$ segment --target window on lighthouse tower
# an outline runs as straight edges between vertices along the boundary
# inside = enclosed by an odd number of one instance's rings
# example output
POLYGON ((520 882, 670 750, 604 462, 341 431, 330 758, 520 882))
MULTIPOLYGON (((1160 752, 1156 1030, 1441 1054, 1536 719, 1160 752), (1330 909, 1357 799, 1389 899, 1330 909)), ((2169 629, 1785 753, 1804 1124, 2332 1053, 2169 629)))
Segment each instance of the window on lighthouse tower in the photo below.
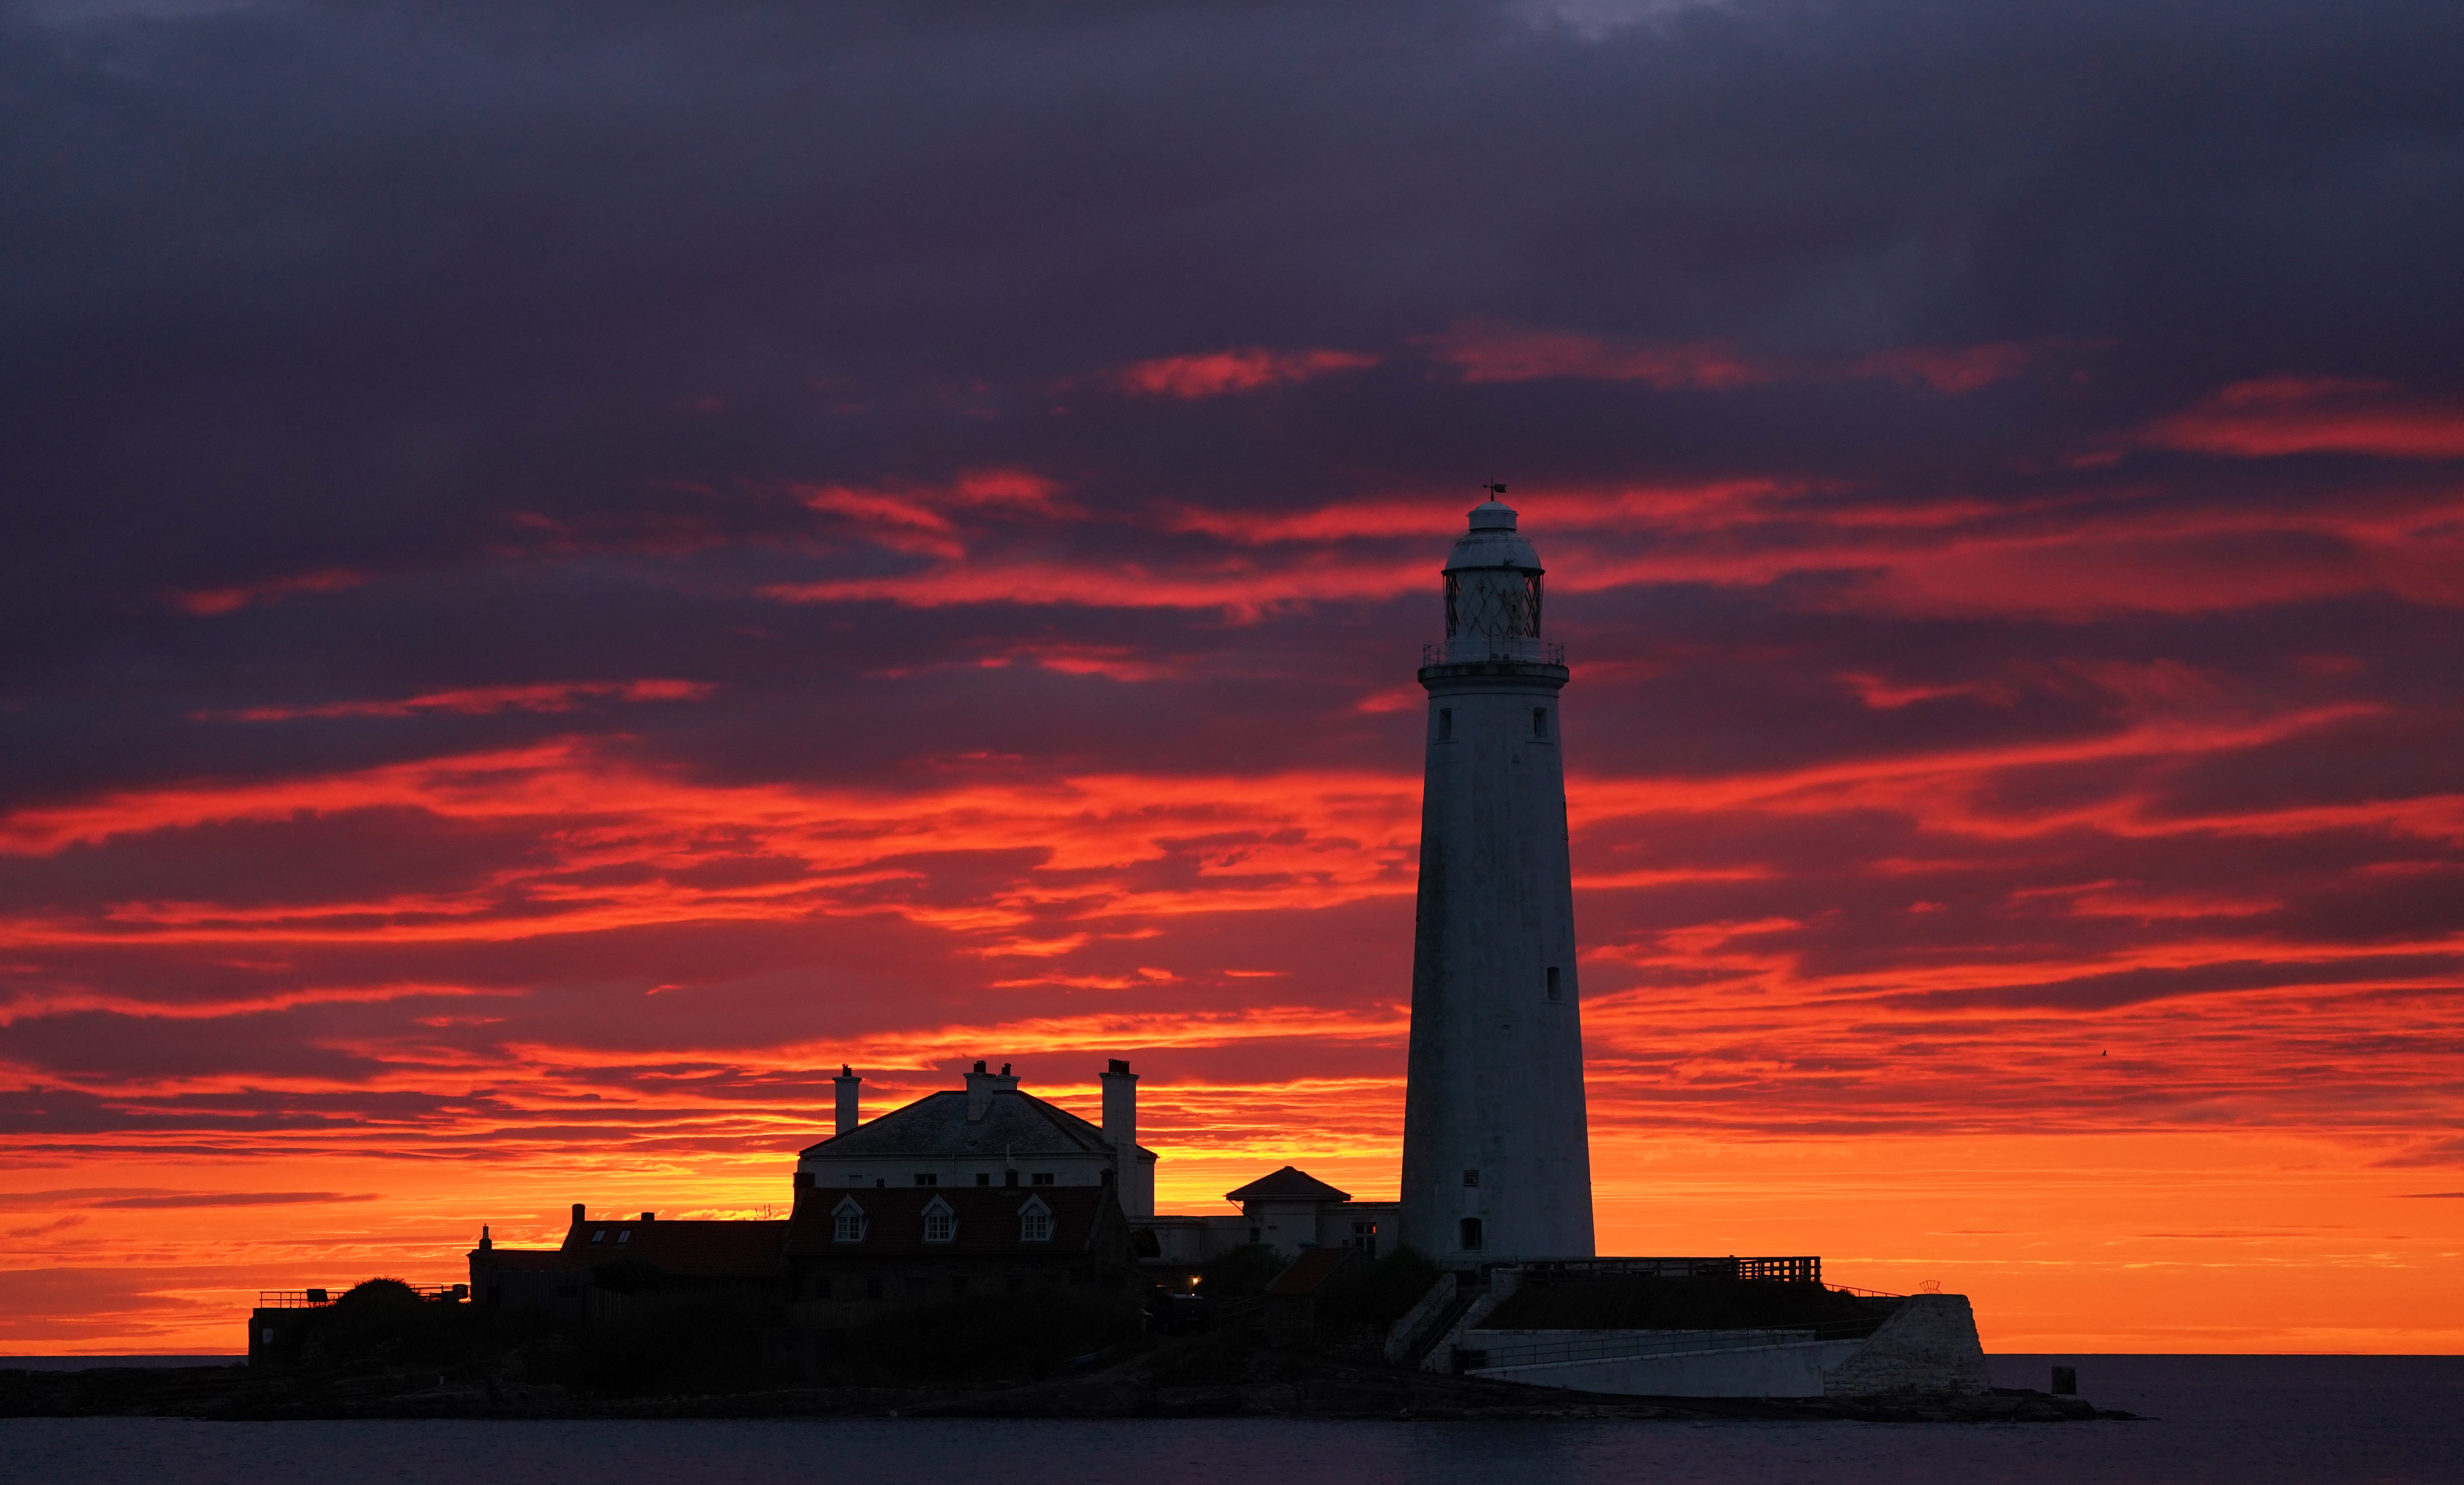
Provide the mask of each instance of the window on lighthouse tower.
POLYGON ((1439 709, 1437 719, 1437 740, 1441 742, 1452 741, 1453 729, 1453 712, 1451 709, 1439 709))
POLYGON ((1546 708, 1535 708, 1532 712, 1532 735, 1535 740, 1549 740, 1549 713, 1546 708))

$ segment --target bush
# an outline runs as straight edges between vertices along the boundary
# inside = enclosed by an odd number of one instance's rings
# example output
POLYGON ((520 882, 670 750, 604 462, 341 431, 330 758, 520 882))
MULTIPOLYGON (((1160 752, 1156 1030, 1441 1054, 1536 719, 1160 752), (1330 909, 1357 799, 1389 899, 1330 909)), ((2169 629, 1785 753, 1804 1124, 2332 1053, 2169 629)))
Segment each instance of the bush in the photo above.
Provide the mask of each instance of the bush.
POLYGON ((302 1354, 311 1363, 344 1364, 383 1361, 432 1361, 453 1353, 463 1339, 460 1307, 425 1299, 407 1283, 390 1277, 367 1279, 348 1290, 317 1319, 302 1354))
POLYGON ((1262 1295, 1269 1283, 1288 1266, 1288 1260, 1278 1255, 1272 1247, 1262 1243, 1248 1243, 1232 1249, 1199 1266, 1202 1282, 1199 1292, 1210 1299, 1227 1300, 1262 1295))
POLYGON ((955 1381, 1026 1380, 1053 1373, 1070 1361, 1138 1337, 1139 1312, 1124 1295, 1042 1289, 973 1299, 957 1299, 879 1316, 836 1334, 822 1365, 834 1381, 877 1385, 955 1381))
POLYGON ((761 1331, 784 1321, 777 1299, 763 1293, 715 1289, 636 1293, 619 1315, 601 1320, 565 1358, 563 1381, 610 1396, 738 1391, 761 1385, 761 1331))
POLYGON ((1354 1262, 1336 1272, 1319 1296, 1316 1314, 1320 1327, 1340 1328, 1368 1325, 1382 1335, 1435 1285, 1441 1274, 1439 1267, 1417 1250, 1406 1244, 1370 1263, 1354 1262))

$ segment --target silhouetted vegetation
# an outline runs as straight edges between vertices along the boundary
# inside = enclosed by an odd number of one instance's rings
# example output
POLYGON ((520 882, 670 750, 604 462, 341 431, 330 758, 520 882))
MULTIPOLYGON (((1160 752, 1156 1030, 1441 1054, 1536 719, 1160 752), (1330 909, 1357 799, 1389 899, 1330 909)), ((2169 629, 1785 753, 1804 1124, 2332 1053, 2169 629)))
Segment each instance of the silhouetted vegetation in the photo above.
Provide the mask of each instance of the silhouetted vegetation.
POLYGON ((1201 1293, 1211 1299, 1226 1300, 1262 1295, 1269 1283, 1288 1266, 1289 1260, 1278 1255, 1273 1248, 1261 1242, 1241 1245, 1203 1263, 1199 1271, 1202 1278, 1201 1293))
POLYGON ((1844 1294, 1815 1284, 1759 1280, 1607 1278, 1586 1281, 1524 1288, 1502 1303, 1484 1323, 1495 1329, 1608 1328, 1656 1329, 1743 1328, 1819 1324, 1826 1334, 1850 1336, 1869 1333, 1890 1315, 1890 1303, 1844 1294))
POLYGON ((303 1364, 343 1365, 384 1363, 429 1364, 455 1357, 467 1349, 473 1338, 462 1306, 423 1299, 410 1285, 399 1279, 377 1277, 354 1286, 319 1316, 302 1347, 303 1364))
POLYGON ((1319 1294, 1316 1314, 1321 1328, 1371 1326, 1381 1336, 1430 1290, 1441 1275, 1438 1267, 1418 1250, 1403 1245, 1373 1261, 1348 1264, 1330 1278, 1319 1294))
POLYGON ((1070 1361, 1138 1338, 1140 1315, 1125 1295, 1072 1289, 1041 1289, 914 1307, 829 1334, 822 1353, 822 1368, 828 1380, 874 1385, 1033 1379, 1055 1372, 1070 1361))

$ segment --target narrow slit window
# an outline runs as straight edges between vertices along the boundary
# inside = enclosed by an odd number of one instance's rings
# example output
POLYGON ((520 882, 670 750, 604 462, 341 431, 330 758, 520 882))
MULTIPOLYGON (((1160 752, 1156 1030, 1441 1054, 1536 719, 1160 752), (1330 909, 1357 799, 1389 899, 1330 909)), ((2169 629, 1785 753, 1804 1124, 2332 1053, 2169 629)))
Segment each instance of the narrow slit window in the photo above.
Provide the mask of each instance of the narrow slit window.
POLYGON ((1551 966, 1546 969, 1546 993, 1548 1000, 1556 1001, 1562 999, 1561 983, 1561 975, 1559 967, 1551 966))
POLYGON ((1451 741, 1453 732, 1453 712, 1451 709, 1440 709, 1437 717, 1437 740, 1441 742, 1451 741))
POLYGON ((1538 708, 1532 710, 1532 735, 1537 740, 1548 740, 1550 733, 1548 709, 1538 708))

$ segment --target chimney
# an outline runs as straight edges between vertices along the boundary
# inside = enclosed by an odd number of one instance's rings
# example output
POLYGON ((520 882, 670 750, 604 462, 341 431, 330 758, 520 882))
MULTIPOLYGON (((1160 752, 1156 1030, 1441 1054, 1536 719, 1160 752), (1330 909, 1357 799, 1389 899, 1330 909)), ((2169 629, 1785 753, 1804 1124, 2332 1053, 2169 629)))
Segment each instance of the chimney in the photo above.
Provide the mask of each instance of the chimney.
POLYGON ((482 1234, 478 1246, 481 1251, 491 1251, 493 1247, 493 1242, 489 1225, 483 1224, 482 1234))
POLYGON ((1015 1088, 1018 1081, 1012 1077, 988 1073, 986 1060, 977 1060, 964 1081, 967 1094, 967 1118, 970 1123, 980 1122, 989 1111, 992 1093, 1015 1088))
POLYGON ((1153 1168, 1140 1159, 1137 1145, 1136 1085, 1138 1079, 1126 1059, 1114 1059, 1101 1076, 1102 1097, 1102 1135, 1115 1154, 1115 1192, 1125 1214, 1135 1219, 1154 1216, 1153 1168))
POLYGON ((573 1225, 580 1226, 585 1219, 585 1206, 583 1202, 572 1203, 571 1213, 573 1225))
POLYGON ((854 1129, 859 1122, 859 1088, 862 1079, 853 1073, 847 1064, 843 1064, 841 1074, 833 1079, 836 1092, 836 1133, 843 1136, 854 1129))
POLYGON ((647 1211, 640 1212, 640 1221, 647 1223, 654 1221, 656 1217, 655 1212, 647 1211))

